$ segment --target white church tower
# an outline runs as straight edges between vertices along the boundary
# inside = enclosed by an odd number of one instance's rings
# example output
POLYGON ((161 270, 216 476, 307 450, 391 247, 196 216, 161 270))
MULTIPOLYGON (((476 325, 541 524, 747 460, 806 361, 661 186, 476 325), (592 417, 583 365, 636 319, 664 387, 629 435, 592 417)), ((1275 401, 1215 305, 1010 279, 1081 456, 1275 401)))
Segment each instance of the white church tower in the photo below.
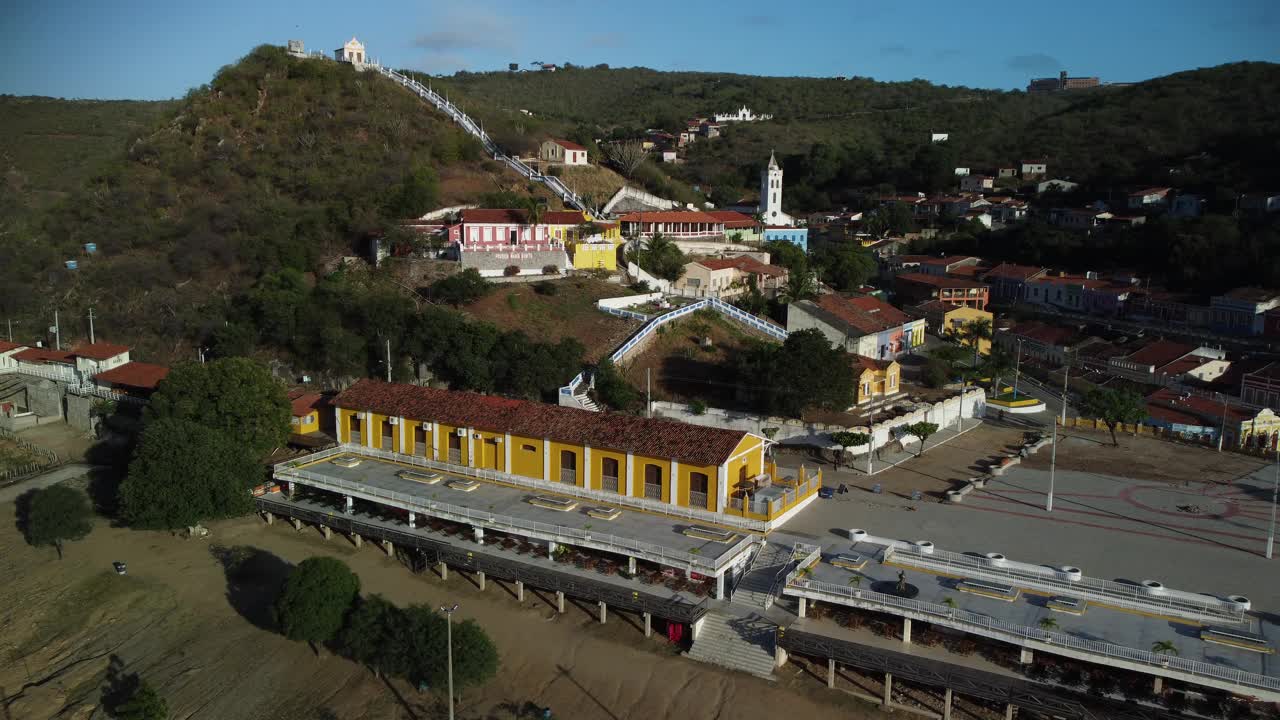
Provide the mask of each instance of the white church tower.
POLYGON ((783 171, 777 163, 775 155, 772 151, 767 168, 761 174, 761 189, 758 209, 763 222, 767 226, 794 226, 794 220, 783 211, 782 199, 783 185, 783 171))

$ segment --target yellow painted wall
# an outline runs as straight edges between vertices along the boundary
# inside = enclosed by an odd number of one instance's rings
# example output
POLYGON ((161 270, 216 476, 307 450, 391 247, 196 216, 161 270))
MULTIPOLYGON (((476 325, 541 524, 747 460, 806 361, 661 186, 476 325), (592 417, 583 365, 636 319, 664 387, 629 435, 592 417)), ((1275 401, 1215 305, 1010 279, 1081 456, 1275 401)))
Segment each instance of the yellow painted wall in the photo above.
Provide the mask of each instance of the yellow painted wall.
POLYGON ((471 438, 475 445, 474 467, 506 472, 504 434, 477 430, 471 434, 480 434, 480 439, 471 438), (491 445, 489 441, 493 441, 491 445))
POLYGON ((550 446, 551 456, 551 483, 559 483, 561 476, 561 451, 569 451, 574 453, 576 458, 575 467, 575 484, 579 487, 583 486, 584 469, 583 450, 582 446, 551 441, 550 446))
POLYGON ((298 434, 306 434, 319 431, 320 427, 319 418, 319 410, 311 410, 309 414, 304 416, 295 416, 291 418, 291 432, 298 434))
POLYGON ((618 461, 618 493, 624 496, 626 484, 626 453, 597 448, 593 447, 591 453, 591 462, 590 485, 592 489, 602 490, 603 465, 605 457, 618 461))
MULTIPOLYGON (((969 307, 958 306, 953 310, 948 311, 943 317, 943 330, 944 334, 958 333, 960 327, 976 319, 985 319, 989 321, 993 321, 993 314, 987 311, 969 307)), ((990 353, 991 341, 983 338, 979 343, 979 353, 984 354, 990 353)))
POLYGON ((587 270, 592 269, 602 269, 615 272, 617 268, 617 251, 615 245, 593 244, 585 244, 579 243, 574 245, 573 252, 573 265, 575 269, 587 270))
POLYGON ((633 497, 645 498, 645 465, 657 465, 661 469, 662 491, 661 502, 670 503, 670 472, 671 464, 669 459, 661 459, 638 455, 633 455, 633 497))

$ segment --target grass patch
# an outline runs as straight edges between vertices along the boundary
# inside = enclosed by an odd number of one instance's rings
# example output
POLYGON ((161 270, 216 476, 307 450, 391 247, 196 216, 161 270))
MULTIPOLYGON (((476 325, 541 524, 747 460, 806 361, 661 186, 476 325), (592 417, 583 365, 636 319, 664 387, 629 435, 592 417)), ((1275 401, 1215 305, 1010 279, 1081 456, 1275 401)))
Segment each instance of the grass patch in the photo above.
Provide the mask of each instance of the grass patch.
POLYGON ((20 467, 44 459, 39 456, 25 449, 10 441, 0 441, 0 472, 13 468, 20 467))

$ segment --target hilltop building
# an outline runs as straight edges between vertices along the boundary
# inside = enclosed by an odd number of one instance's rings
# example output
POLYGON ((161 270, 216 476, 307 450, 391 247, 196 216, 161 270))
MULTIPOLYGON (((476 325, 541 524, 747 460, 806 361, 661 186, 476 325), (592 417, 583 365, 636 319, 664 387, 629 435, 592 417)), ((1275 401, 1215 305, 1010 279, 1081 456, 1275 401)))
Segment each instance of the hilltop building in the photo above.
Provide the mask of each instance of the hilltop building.
POLYGON ((744 105, 737 111, 733 113, 720 114, 718 113, 713 116, 716 123, 731 122, 743 122, 766 121, 772 119, 773 115, 756 115, 744 105))
POLYGON ((334 59, 340 62, 345 62, 359 65, 367 62, 364 43, 359 42, 353 35, 352 39, 339 48, 334 51, 334 59))
POLYGON ((759 207, 759 213, 766 226, 795 226, 795 219, 783 211, 782 195, 783 189, 783 171, 776 161, 776 156, 772 151, 768 164, 761 174, 761 187, 759 207))
POLYGON ((1028 85, 1027 90, 1028 94, 1046 94, 1064 91, 1094 88, 1101 86, 1101 80, 1097 77, 1069 77, 1067 71, 1062 70, 1057 78, 1042 78, 1032 79, 1028 85))

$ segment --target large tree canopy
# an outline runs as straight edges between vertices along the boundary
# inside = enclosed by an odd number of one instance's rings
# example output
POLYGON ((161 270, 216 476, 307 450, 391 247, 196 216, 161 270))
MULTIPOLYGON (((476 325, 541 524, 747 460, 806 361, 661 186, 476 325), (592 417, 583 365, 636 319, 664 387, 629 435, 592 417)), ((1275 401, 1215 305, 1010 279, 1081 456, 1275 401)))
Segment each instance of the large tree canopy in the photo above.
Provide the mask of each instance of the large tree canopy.
POLYGON ((807 408, 814 407, 842 411, 854 403, 855 381, 848 354, 831 344, 819 330, 807 329, 791 333, 782 346, 760 343, 747 349, 736 360, 737 381, 743 388, 750 388, 763 410, 798 417, 807 408))
POLYGON ((258 456, 262 456, 285 443, 288 437, 291 411, 283 385, 274 378, 265 366, 248 358, 232 357, 201 364, 189 363, 177 365, 159 385, 147 409, 148 420, 173 419, 190 421, 226 434, 258 456))
POLYGON ((342 560, 329 557, 313 557, 302 561, 289 575, 275 604, 275 617, 283 634, 290 639, 315 643, 325 643, 337 637, 359 592, 359 579, 342 560))
POLYGON ((119 492, 122 515, 129 524, 142 528, 165 529, 194 525, 204 520, 244 515, 252 511, 253 503, 250 488, 263 481, 264 469, 256 455, 250 453, 243 443, 227 435, 191 421, 176 419, 160 419, 147 424, 119 492))
POLYGON ((55 485, 32 491, 26 503, 26 533, 28 541, 33 545, 52 545, 56 547, 61 558, 63 541, 83 539, 92 529, 92 516, 87 496, 79 490, 62 485, 55 485))

